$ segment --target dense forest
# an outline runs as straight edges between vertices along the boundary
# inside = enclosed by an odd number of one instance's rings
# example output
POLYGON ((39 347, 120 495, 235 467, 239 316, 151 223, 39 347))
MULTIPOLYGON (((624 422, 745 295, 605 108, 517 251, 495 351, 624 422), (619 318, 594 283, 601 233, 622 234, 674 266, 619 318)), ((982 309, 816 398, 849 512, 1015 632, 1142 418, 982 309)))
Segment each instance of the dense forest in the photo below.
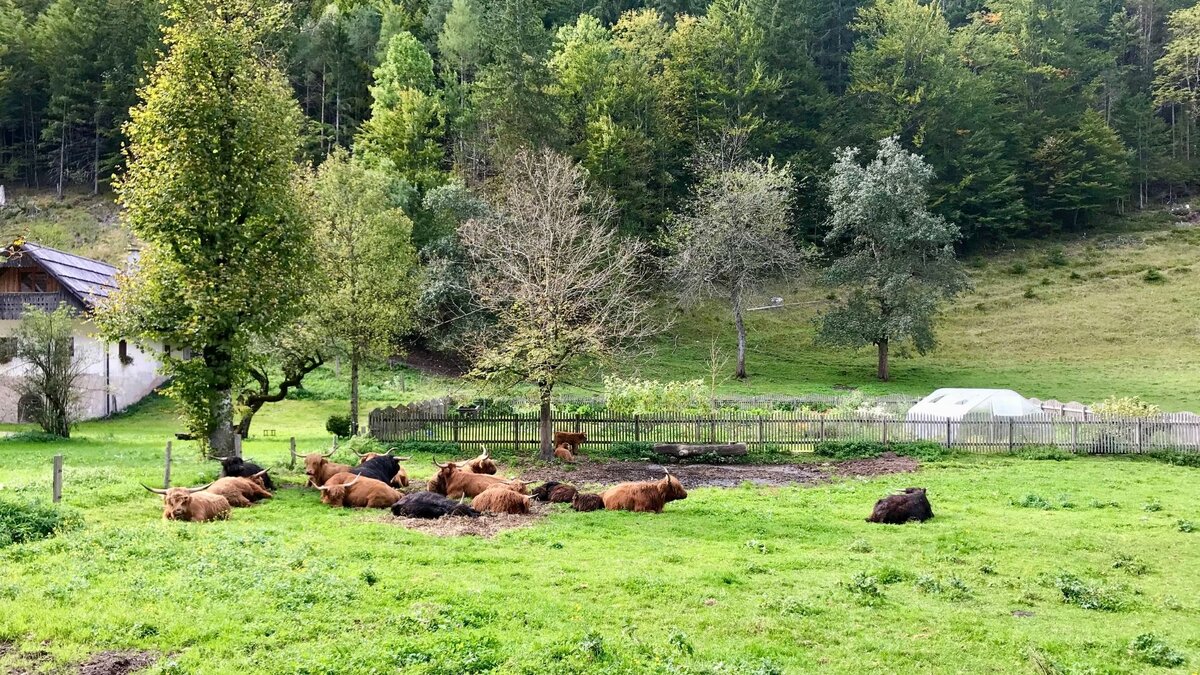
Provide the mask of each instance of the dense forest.
MULTIPOLYGON (((689 160, 701 146, 735 139, 748 155, 790 163, 798 194, 792 231, 798 240, 816 242, 823 236, 826 176, 839 146, 871 147, 891 134, 934 167, 933 209, 962 228, 964 246, 1087 226, 1097 215, 1173 199, 1193 185, 1200 163, 1193 134, 1200 74, 1200 11, 1168 0, 953 0, 945 4, 900 0, 464 0, 343 1, 294 2, 265 47, 283 67, 306 118, 302 150, 314 164, 342 146, 389 164, 402 182, 417 247, 431 243, 447 225, 436 215, 458 185, 475 186, 519 146, 550 146, 576 159, 617 200, 622 230, 654 240, 695 181, 689 160)), ((0 184, 61 191, 75 186, 100 191, 121 171, 123 127, 141 84, 161 52, 162 3, 155 0, 0 0, 0 184)))

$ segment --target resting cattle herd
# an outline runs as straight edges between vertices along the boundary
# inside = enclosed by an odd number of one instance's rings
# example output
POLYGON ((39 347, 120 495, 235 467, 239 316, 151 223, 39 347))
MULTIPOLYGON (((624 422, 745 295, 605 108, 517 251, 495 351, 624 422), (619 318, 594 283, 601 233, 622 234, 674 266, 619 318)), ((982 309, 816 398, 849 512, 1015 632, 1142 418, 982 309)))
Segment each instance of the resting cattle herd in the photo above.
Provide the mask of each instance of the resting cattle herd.
POLYGON ((432 492, 424 491, 405 495, 391 507, 393 516, 429 519, 434 519, 450 515, 458 516, 477 517, 481 515, 477 510, 467 505, 432 492))
POLYGON ((220 495, 205 492, 209 485, 196 488, 182 488, 156 489, 143 485, 144 489, 163 496, 163 518, 167 520, 202 522, 228 518, 231 508, 226 498, 220 495))
POLYGON ((505 485, 514 490, 523 494, 526 490, 523 483, 512 483, 501 478, 489 475, 476 474, 463 471, 453 462, 443 464, 437 463, 435 459, 433 464, 440 469, 429 481, 427 486, 429 491, 438 493, 452 499, 464 497, 473 498, 487 489, 497 485, 505 485))
POLYGON ((252 462, 246 462, 240 457, 230 457, 218 458, 222 466, 220 477, 240 477, 249 478, 261 473, 264 487, 268 490, 274 490, 275 486, 269 474, 267 474, 263 468, 252 462))
POLYGON ((876 502, 872 514, 866 520, 870 522, 889 524, 901 524, 911 521, 924 521, 934 517, 930 503, 926 495, 926 489, 911 487, 905 489, 903 493, 890 495, 876 502))
POLYGON ((662 480, 622 483, 599 494, 607 510, 622 510, 661 513, 665 503, 686 498, 688 494, 678 479, 667 472, 662 480))

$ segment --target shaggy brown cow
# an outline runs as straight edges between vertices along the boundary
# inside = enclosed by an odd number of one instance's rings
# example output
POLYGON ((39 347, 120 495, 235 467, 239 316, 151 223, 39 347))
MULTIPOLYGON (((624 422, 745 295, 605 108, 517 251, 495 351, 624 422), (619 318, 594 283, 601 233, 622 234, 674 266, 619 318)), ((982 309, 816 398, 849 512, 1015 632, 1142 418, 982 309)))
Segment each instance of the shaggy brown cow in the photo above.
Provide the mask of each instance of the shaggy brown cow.
POLYGON ((326 484, 317 489, 322 493, 321 499, 323 503, 336 507, 371 508, 388 508, 401 499, 402 494, 382 481, 345 472, 330 477, 326 484))
POLYGON ((574 510, 582 512, 601 510, 605 508, 604 500, 599 494, 585 493, 577 493, 571 503, 574 510))
POLYGON ((472 500, 471 506, 474 510, 505 514, 527 514, 529 510, 529 498, 516 492, 497 485, 483 491, 472 500))
POLYGON ((440 469, 429 481, 427 485, 428 490, 445 496, 452 499, 457 499, 463 497, 473 498, 489 488, 499 485, 524 495, 527 489, 524 484, 518 481, 510 481, 494 476, 470 473, 463 471, 454 463, 438 464, 435 459, 433 464, 440 469))
POLYGON ((143 485, 143 487, 152 492, 163 496, 163 519, 168 520, 202 522, 228 518, 231 508, 227 499, 220 495, 204 492, 211 484, 196 488, 182 488, 156 489, 143 485))
POLYGON ((606 510, 622 510, 661 513, 666 502, 687 498, 687 493, 678 479, 667 471, 665 477, 657 481, 630 482, 617 485, 601 493, 606 510))
POLYGON ((314 487, 320 487, 331 477, 338 473, 347 472, 352 468, 348 465, 330 462, 328 460, 336 451, 336 449, 327 454, 317 453, 310 453, 304 456, 305 472, 308 477, 308 483, 314 487))
MULTIPOLYGON (((387 482, 393 486, 402 487, 407 487, 409 484, 409 477, 406 471, 403 467, 398 465, 399 462, 408 461, 412 458, 407 456, 405 457, 392 457, 397 463, 397 469, 393 477, 387 482)), ((380 457, 391 457, 396 448, 390 448, 384 453, 356 453, 360 460, 359 467, 361 467, 373 459, 380 457)))
POLYGON ((554 503, 571 503, 578 492, 576 488, 571 485, 564 484, 554 487, 550 492, 547 501, 554 503))
MULTIPOLYGON (((223 477, 211 484, 207 492, 224 496, 232 507, 248 507, 254 502, 264 498, 271 498, 272 494, 259 482, 251 478, 235 477, 223 477)), ((265 471, 258 475, 260 480, 265 471)))
POLYGON ((543 483, 531 491, 530 496, 537 501, 549 501, 550 492, 555 488, 564 484, 557 481, 550 480, 543 483))
POLYGON ((565 443, 556 447, 554 453, 554 457, 563 461, 570 463, 575 463, 575 457, 569 444, 565 443))
POLYGON ((890 495, 876 502, 872 513, 867 522, 890 524, 901 524, 911 521, 924 521, 934 517, 931 507, 926 495, 926 488, 905 488, 903 493, 890 495))
POLYGON ((554 446, 559 447, 565 444, 572 453, 578 452, 579 448, 587 439, 586 433, 565 432, 555 431, 553 434, 553 442, 554 446))
POLYGON ((468 473, 490 475, 495 475, 498 471, 498 466, 490 457, 490 452, 485 446, 482 453, 478 456, 472 459, 455 463, 461 471, 468 473))

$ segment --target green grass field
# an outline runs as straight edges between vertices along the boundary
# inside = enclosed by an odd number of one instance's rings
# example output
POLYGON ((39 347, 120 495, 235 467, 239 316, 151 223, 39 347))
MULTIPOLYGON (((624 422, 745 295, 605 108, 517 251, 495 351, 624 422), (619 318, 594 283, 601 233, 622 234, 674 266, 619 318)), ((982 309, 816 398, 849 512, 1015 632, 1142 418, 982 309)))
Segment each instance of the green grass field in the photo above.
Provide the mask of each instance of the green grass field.
MULTIPOLYGON (((1065 462, 967 456, 926 465, 918 474, 843 481, 817 487, 698 489, 660 515, 559 510, 530 527, 485 538, 437 538, 388 523, 383 513, 327 509, 311 490, 288 486, 267 503, 236 511, 229 522, 198 524, 163 522, 159 501, 136 484, 161 480, 163 442, 176 427, 167 405, 155 403, 124 419, 84 425, 69 442, 0 441, 0 500, 25 500, 49 495, 51 455, 66 455, 65 505, 83 516, 84 527, 45 540, 0 548, 0 670, 49 672, 106 650, 145 650, 164 655, 148 673, 477 673, 1146 672, 1154 652, 1128 649, 1136 637, 1151 633, 1187 660, 1176 672, 1194 672, 1200 658, 1199 533, 1180 532, 1179 520, 1200 522, 1195 486, 1200 470, 1121 458, 1079 458, 1065 462), (893 488, 927 485, 937 517, 924 525, 882 526, 863 522, 875 500, 893 488)), ((286 435, 297 434, 302 451, 326 447, 323 417, 342 402, 291 401, 266 409, 261 427, 279 429, 280 438, 247 441, 245 454, 276 468, 285 484, 298 485, 303 477, 286 471, 286 435)), ((176 445, 176 482, 198 483, 216 472, 188 443, 176 445)), ((415 477, 427 476, 427 455, 409 463, 415 477)))

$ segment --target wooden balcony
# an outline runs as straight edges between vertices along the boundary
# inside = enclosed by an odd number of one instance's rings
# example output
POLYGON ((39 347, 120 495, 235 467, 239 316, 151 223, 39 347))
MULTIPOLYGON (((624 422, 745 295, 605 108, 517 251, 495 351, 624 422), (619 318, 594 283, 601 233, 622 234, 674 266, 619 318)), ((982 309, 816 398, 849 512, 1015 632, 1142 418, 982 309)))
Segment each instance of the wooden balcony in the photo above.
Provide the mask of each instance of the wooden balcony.
POLYGON ((47 311, 52 311, 56 309, 63 303, 75 306, 64 292, 50 292, 48 293, 0 293, 0 319, 20 319, 24 312, 26 304, 47 311))

